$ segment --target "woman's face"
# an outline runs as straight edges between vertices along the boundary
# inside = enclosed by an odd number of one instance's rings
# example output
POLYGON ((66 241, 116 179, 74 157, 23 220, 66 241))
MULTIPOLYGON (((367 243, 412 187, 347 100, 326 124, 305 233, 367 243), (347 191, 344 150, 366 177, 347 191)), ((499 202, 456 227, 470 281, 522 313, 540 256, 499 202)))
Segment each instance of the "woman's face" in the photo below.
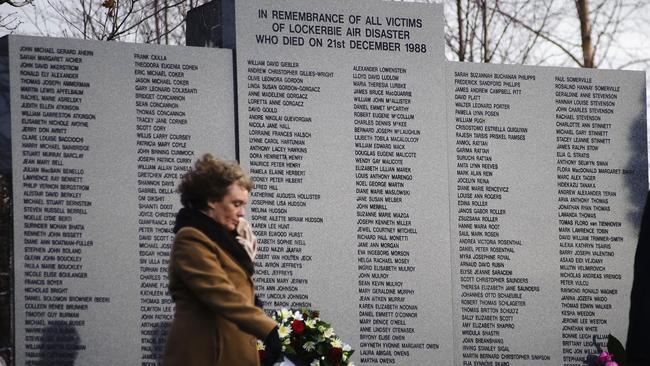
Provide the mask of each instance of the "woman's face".
POLYGON ((239 221, 239 219, 245 215, 245 206, 248 201, 249 192, 236 183, 233 183, 227 188, 226 193, 221 201, 208 202, 207 215, 230 231, 235 230, 239 221))

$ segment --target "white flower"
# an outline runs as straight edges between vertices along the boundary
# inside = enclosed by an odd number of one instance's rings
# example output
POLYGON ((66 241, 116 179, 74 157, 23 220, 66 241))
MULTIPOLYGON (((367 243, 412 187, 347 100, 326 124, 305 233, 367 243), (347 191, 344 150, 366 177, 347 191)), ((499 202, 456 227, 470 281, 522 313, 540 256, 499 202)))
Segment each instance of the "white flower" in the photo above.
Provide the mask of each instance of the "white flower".
POLYGON ((314 319, 309 319, 305 321, 306 328, 307 327, 312 329, 314 328, 316 324, 316 320, 314 319))
POLYGON ((301 312, 297 311, 293 314, 294 319, 303 321, 303 316, 301 312))
POLYGON ((330 342, 331 346, 337 348, 342 348, 342 344, 341 340, 337 338, 333 338, 330 342))
POLYGON ((326 338, 329 338, 335 335, 335 334, 332 328, 328 328, 323 332, 323 336, 326 338))
POLYGON ((256 345, 256 349, 259 351, 260 350, 265 350, 266 348, 263 342, 259 340, 258 340, 256 345))
POLYGON ((348 366, 355 366, 353 362, 350 361, 348 364, 348 366))
POLYGON ((288 337, 292 332, 292 330, 290 326, 289 327, 282 325, 280 325, 278 329, 278 333, 280 338, 282 339, 288 337))
POLYGON ((352 350, 351 346, 348 344, 344 344, 342 348, 343 351, 348 352, 352 350))
POLYGON ((307 351, 311 351, 315 349, 315 343, 310 341, 303 343, 303 348, 307 351))
POLYGON ((310 366, 318 366, 320 365, 320 361, 319 360, 315 360, 311 362, 310 366))
POLYGON ((289 317, 291 317, 292 314, 291 313, 288 309, 284 308, 283 308, 277 312, 278 316, 280 317, 282 322, 286 322, 289 317))

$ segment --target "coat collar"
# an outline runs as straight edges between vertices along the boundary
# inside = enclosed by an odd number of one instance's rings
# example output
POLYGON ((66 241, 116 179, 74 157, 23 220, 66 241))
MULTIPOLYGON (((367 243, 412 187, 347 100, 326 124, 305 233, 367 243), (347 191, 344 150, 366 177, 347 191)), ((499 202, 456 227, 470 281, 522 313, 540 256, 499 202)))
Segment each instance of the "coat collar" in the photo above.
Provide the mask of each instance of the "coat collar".
POLYGON ((182 208, 178 213, 176 217, 176 221, 174 229, 174 234, 184 227, 191 227, 197 229, 203 233, 214 242, 223 250, 227 252, 246 272, 251 277, 254 272, 254 264, 242 246, 237 243, 235 238, 237 234, 235 231, 229 232, 221 225, 203 213, 198 210, 187 208, 182 208))

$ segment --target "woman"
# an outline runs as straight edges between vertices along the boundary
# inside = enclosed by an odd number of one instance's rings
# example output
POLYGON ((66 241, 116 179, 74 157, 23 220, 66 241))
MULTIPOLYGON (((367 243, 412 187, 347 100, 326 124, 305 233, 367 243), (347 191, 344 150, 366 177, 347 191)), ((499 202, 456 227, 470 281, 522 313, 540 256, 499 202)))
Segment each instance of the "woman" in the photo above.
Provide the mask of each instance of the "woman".
POLYGON ((259 308, 254 306, 253 263, 247 251, 236 239, 236 229, 244 211, 253 182, 236 163, 223 161, 205 153, 183 177, 178 189, 183 207, 178 213, 174 230, 176 234, 171 253, 169 272, 169 291, 176 305, 174 319, 167 341, 164 364, 168 366, 207 366, 228 365, 255 366, 259 365, 256 340, 265 339, 267 358, 271 364, 278 357, 281 349, 276 322, 259 308))

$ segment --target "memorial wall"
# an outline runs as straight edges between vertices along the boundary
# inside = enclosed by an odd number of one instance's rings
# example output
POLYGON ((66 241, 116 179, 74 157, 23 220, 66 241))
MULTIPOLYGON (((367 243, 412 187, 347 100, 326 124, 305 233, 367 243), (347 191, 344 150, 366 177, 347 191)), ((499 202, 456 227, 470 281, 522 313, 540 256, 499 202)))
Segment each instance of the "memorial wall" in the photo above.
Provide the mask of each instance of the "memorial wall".
POLYGON ((310 307, 321 309, 324 318, 332 320, 336 329, 356 350, 356 362, 363 365, 448 363, 452 348, 449 224, 443 49, 441 7, 419 4, 401 4, 367 1, 339 4, 312 2, 239 2, 235 3, 240 159, 259 187, 251 195, 249 214, 259 242, 256 276, 256 290, 268 309, 310 307))
POLYGON ((643 73, 446 63, 446 127, 441 126, 439 63, 443 48, 431 37, 418 38, 433 23, 441 35, 440 7, 389 3, 336 7, 307 2, 257 3, 253 7, 240 3, 236 10, 236 32, 241 160, 262 189, 253 195, 250 211, 261 245, 256 287, 270 308, 306 305, 321 309, 351 338, 360 364, 425 364, 512 365, 521 364, 580 365, 610 333, 625 339, 632 267, 642 204, 646 196, 647 170, 643 73), (448 337, 445 305, 415 300, 408 290, 446 301, 451 277, 454 327, 453 337, 448 337), (340 271, 357 285, 345 289, 335 286, 340 271), (449 237, 443 226, 449 200, 449 237), (451 274, 447 272, 447 255, 451 255, 451 274), (439 180, 448 175, 448 184, 439 180), (429 113, 419 111, 423 104, 429 113))
POLYGON ((644 73, 635 72, 449 63, 447 73, 451 202, 451 239, 453 271, 456 355, 465 362, 493 361, 494 366, 504 361, 510 364, 583 365, 586 357, 596 352, 595 342, 606 345, 609 332, 622 339, 626 337, 633 264, 641 212, 647 189, 646 119, 644 104, 644 73))
POLYGON ((322 310, 344 334, 350 334, 360 364, 432 364, 507 365, 531 364, 580 365, 610 333, 625 339, 632 268, 642 204, 648 187, 645 136, 644 78, 642 73, 446 63, 446 85, 442 84, 441 8, 432 5, 359 3, 346 8, 299 1, 248 4, 240 3, 236 10, 236 35, 241 160, 261 187, 251 200, 252 221, 261 241, 256 287, 269 308, 311 306, 322 310), (448 308, 453 308, 453 337, 448 336, 448 308), (438 103, 444 99, 447 105, 445 123, 438 103), (349 287, 332 286, 347 279, 349 287), (447 291, 451 282, 453 307, 447 291), (439 28, 426 33, 432 23, 439 28), (451 254, 451 273, 446 261, 451 254))
POLYGON ((14 36, 8 36, 11 101, 11 140, 13 171, 14 222, 14 297, 16 365, 26 365, 89 364, 101 365, 120 364, 155 365, 164 345, 167 323, 171 321, 173 305, 167 291, 167 265, 175 214, 180 205, 175 189, 178 179, 201 152, 209 151, 231 159, 235 157, 231 51, 14 36))
POLYGON ((126 44, 15 36, 8 36, 0 55, 9 55, 9 76, 11 121, 0 121, 0 132, 10 131, 14 206, 14 319, 16 365, 95 364, 158 365, 173 307, 166 289, 168 256, 178 199, 174 191, 179 178, 200 153, 208 151, 232 160, 237 155, 256 183, 246 211, 258 239, 255 287, 267 310, 306 307, 316 309, 355 350, 352 360, 358 365, 581 365, 610 332, 625 341, 634 256, 642 207, 648 190, 644 73, 637 72, 454 63, 444 61, 442 7, 434 4, 375 2, 259 1, 237 1, 235 11, 236 39, 223 41, 236 45, 235 77, 230 50, 126 44))

